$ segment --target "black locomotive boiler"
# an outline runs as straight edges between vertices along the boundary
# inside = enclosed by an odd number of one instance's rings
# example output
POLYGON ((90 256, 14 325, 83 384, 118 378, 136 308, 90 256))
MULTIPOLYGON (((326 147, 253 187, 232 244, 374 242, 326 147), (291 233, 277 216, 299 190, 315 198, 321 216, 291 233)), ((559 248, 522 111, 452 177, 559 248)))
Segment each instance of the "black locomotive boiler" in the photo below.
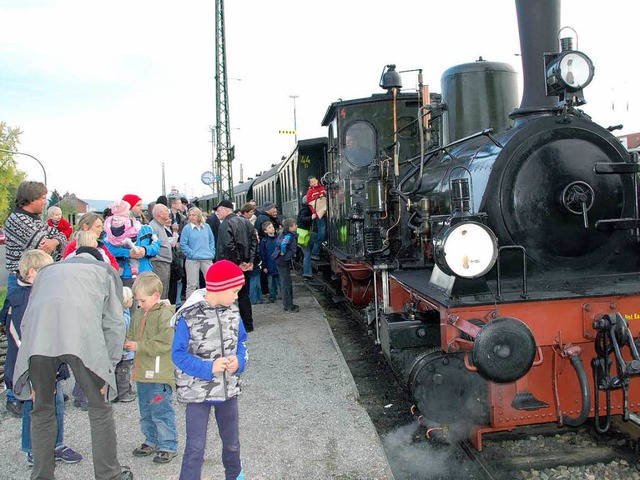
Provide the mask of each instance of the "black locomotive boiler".
POLYGON ((569 38, 558 44, 559 0, 517 1, 525 89, 518 107, 514 72, 508 65, 482 61, 454 67, 443 75, 441 97, 421 90, 413 94, 401 92, 397 72, 391 67, 380 80, 387 94, 331 105, 322 123, 329 127, 329 158, 324 182, 328 192, 329 252, 333 274, 340 276, 344 295, 364 310, 386 357, 410 390, 423 423, 446 434, 466 435, 481 450, 483 433, 542 423, 577 426, 592 418, 596 429, 605 433, 614 414, 631 420, 640 409, 640 358, 634 339, 640 329, 640 222, 638 218, 637 160, 622 147, 610 130, 598 125, 580 108, 585 102, 583 91, 593 77, 594 67, 585 53, 574 50, 569 38), (353 152, 353 136, 366 154, 353 152))

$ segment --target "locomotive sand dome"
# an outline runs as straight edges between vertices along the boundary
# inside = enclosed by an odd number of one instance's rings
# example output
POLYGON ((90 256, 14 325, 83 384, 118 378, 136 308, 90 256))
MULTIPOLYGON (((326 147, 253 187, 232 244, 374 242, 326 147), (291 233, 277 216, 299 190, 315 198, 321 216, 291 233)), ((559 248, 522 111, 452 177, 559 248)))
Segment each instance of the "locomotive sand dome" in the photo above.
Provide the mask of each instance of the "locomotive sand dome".
POLYGON ((442 96, 446 105, 444 113, 443 140, 445 144, 473 134, 487 128, 492 128, 494 132, 503 132, 513 123, 508 114, 518 106, 519 100, 517 81, 517 73, 510 65, 505 63, 484 61, 481 57, 477 62, 463 64, 449 68, 441 77, 442 96))

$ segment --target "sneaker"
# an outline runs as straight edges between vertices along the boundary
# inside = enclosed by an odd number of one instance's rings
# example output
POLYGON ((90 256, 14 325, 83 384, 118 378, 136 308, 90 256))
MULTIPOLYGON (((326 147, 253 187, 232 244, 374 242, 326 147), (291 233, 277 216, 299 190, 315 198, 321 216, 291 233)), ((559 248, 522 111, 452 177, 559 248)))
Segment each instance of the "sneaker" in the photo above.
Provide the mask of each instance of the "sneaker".
POLYGON ((68 447, 64 445, 56 447, 54 451, 54 457, 56 461, 61 461, 68 464, 74 464, 79 462, 83 459, 82 455, 68 447))
POLYGON ((150 455, 156 452, 156 448, 149 445, 145 443, 133 450, 132 455, 138 457, 145 457, 150 455))
POLYGON ((314 277, 311 275, 306 274, 301 275, 303 276, 303 278, 307 279, 311 279, 314 277))
POLYGON ((123 466, 122 469, 121 473, 120 480, 133 480, 133 474, 128 466, 123 466))
POLYGON ((86 402, 80 402, 79 400, 75 399, 74 399, 73 403, 74 407, 80 408, 83 411, 87 411, 88 409, 88 403, 86 402))
POLYGON ((129 391, 121 395, 119 395, 115 401, 124 403, 128 403, 133 401, 137 398, 137 394, 134 392, 129 391))
POLYGON ((293 305, 289 311, 293 313, 299 311, 299 306, 297 305, 293 305))
POLYGON ((23 403, 17 400, 7 400, 6 405, 6 411, 20 418, 22 418, 23 407, 23 403))
POLYGON ((319 255, 315 254, 313 255, 311 255, 311 259, 317 261, 319 261, 321 259, 319 255))
POLYGON ((159 450, 157 454, 154 458, 153 461, 154 463, 163 464, 169 463, 171 460, 177 456, 177 452, 160 451, 159 450))
POLYGON ((29 467, 33 467, 34 463, 33 462, 33 458, 32 453, 27 453, 27 466, 29 467))

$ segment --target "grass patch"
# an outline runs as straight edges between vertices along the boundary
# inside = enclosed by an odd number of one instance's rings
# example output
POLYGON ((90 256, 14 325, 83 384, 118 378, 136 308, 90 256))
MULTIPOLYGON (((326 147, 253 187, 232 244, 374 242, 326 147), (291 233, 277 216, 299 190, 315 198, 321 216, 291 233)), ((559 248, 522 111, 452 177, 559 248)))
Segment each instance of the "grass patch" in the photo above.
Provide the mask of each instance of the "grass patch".
POLYGON ((7 292, 7 287, 3 287, 1 288, 0 289, 0 308, 3 306, 6 298, 7 292))

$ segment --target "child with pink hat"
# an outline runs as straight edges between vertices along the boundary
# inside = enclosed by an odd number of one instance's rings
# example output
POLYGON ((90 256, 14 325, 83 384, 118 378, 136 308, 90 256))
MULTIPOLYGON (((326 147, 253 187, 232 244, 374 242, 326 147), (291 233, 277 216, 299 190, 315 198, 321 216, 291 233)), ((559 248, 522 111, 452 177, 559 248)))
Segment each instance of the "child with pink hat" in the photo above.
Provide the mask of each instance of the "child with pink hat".
MULTIPOLYGON (((134 246, 142 224, 137 220, 130 217, 131 204, 124 199, 112 204, 110 208, 112 215, 106 218, 104 222, 104 230, 107 236, 107 240, 114 245, 127 248, 137 252, 139 247, 134 246)), ((129 266, 131 270, 132 277, 137 277, 139 273, 139 259, 129 258, 129 266)), ((119 271, 120 276, 124 271, 122 266, 119 271)))

